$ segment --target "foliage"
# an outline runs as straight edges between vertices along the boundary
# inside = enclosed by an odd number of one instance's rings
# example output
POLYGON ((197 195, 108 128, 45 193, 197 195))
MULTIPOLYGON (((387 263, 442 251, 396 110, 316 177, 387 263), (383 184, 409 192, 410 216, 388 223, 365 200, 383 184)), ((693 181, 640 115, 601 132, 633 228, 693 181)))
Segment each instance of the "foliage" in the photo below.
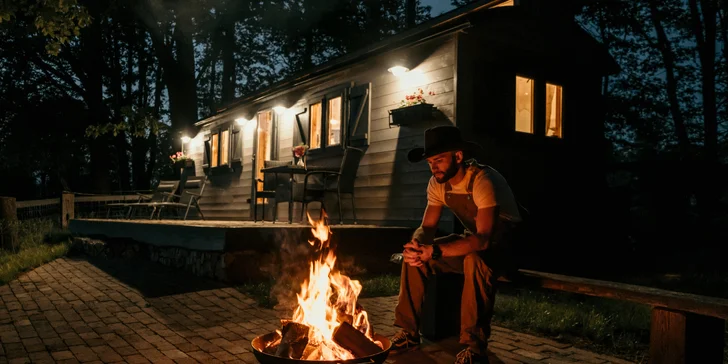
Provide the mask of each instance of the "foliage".
POLYGON ((292 152, 294 156, 294 157, 299 158, 303 157, 307 152, 309 150, 309 146, 305 144, 301 143, 301 144, 296 146, 292 148, 292 152))
POLYGON ((169 157, 173 164, 174 163, 181 162, 183 161, 190 160, 190 157, 189 157, 182 152, 180 151, 177 152, 169 157))
MULTIPOLYGON (((420 87, 414 93, 405 95, 405 99, 400 101, 400 107, 405 107, 420 104, 426 103, 426 99, 423 96, 424 92, 420 87)), ((435 95, 434 91, 429 91, 428 94, 429 96, 435 95)))
POLYGON ((38 219, 36 220, 19 221, 19 230, 20 248, 18 252, 6 252, 0 251, 0 285, 4 284, 15 278, 21 273, 37 267, 48 262, 65 255, 68 251, 70 245, 69 236, 55 228, 53 222, 49 220, 38 219))
POLYGON ((62 45, 67 44, 75 37, 79 36, 81 29, 89 25, 92 20, 86 8, 79 4, 77 0, 54 1, 34 0, 12 0, 8 1, 0 1, 0 23, 7 22, 19 16, 32 17, 35 28, 51 40, 45 47, 47 52, 52 55, 58 55, 62 45))

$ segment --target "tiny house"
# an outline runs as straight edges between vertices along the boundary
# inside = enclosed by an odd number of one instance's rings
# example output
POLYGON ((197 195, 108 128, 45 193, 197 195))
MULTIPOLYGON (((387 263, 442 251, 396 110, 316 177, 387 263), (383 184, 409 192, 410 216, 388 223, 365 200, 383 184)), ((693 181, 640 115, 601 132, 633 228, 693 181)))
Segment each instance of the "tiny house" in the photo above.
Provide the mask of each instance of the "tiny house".
MULTIPOLYGON (((584 204, 594 202, 605 185, 602 168, 605 143, 601 99, 602 77, 619 71, 608 51, 575 22, 572 14, 550 6, 551 2, 494 0, 475 2, 440 16, 359 51, 351 53, 235 101, 217 113, 196 123, 198 133, 184 146, 195 162, 195 174, 208 176, 209 183, 201 205, 207 219, 252 220, 251 197, 263 177, 260 172, 266 160, 293 161, 292 147, 303 143, 309 146, 307 164, 338 166, 346 147, 355 147, 366 151, 358 170, 355 185, 356 215, 360 224, 419 226, 426 203, 426 186, 431 175, 426 163, 412 164, 407 161, 407 150, 423 144, 424 130, 435 125, 452 124, 460 127, 466 139, 481 143, 485 153, 477 159, 496 168, 509 180, 517 198, 547 235, 565 237, 567 232, 588 226, 584 204), (425 98, 425 107, 402 108, 409 94, 425 98)), ((339 220, 336 198, 327 204, 331 220, 339 220)), ((442 218, 442 230, 455 229, 452 215, 442 218)), ((287 219, 287 203, 277 204, 279 221, 287 219)), ((352 206, 345 202, 342 207, 348 219, 352 206)), ((300 207, 296 204, 293 215, 296 221, 300 207)))

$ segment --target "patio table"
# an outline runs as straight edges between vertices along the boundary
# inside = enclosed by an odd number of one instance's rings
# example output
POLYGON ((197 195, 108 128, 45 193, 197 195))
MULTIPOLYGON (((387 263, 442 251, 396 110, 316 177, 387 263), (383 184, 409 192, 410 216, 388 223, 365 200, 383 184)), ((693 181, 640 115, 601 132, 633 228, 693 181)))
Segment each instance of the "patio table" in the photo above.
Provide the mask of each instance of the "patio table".
POLYGON ((288 174, 290 175, 289 182, 289 193, 288 216, 289 223, 292 223, 293 193, 293 186, 295 182, 294 175, 298 174, 303 175, 313 171, 324 171, 335 170, 331 168, 312 166, 307 166, 306 168, 296 165, 292 164, 283 166, 269 167, 259 170, 263 173, 277 173, 288 174))

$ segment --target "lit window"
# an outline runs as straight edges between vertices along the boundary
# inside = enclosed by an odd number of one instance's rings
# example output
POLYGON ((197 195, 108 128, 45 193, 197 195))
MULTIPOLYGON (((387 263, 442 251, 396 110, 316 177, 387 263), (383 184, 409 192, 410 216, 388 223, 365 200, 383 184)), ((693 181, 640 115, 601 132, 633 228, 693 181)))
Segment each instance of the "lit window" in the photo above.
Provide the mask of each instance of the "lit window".
POLYGON ((562 136, 562 86, 548 83, 546 85, 546 132, 545 130, 546 136, 561 138, 562 136))
POLYGON ((322 105, 320 102, 310 106, 310 149, 316 149, 321 147, 321 143, 322 109, 322 105))
POLYGON ((212 135, 212 152, 211 167, 216 167, 218 166, 219 146, 219 133, 218 135, 217 133, 212 135))
POLYGON ((533 109, 534 99, 533 97, 534 83, 533 79, 516 76, 516 109, 515 111, 516 131, 533 134, 533 109))
POLYGON ((342 98, 341 96, 328 100, 327 119, 328 142, 327 145, 336 145, 341 143, 341 104, 342 98))

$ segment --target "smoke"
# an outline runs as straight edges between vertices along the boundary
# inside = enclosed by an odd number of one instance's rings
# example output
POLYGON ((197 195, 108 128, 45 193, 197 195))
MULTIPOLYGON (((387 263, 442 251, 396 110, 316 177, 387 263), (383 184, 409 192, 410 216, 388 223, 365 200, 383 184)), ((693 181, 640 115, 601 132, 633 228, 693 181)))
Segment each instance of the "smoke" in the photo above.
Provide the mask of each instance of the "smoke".
POLYGON ((276 309, 293 311, 297 304, 297 298, 296 294, 300 291, 301 285, 305 282, 309 275, 309 263, 316 257, 316 253, 314 249, 308 242, 311 237, 308 229, 305 230, 307 234, 300 234, 300 229, 276 229, 275 236, 276 246, 279 253, 271 272, 274 278, 274 284, 271 289, 271 297, 275 299, 278 303, 276 309))

